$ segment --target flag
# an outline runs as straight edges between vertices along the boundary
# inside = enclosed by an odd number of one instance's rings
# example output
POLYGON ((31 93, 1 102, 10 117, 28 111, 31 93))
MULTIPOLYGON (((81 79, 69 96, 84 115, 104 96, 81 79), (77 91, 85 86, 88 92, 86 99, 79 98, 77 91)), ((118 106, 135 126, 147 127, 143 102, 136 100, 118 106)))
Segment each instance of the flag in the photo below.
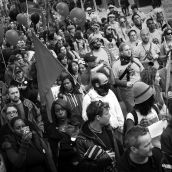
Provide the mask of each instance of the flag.
POLYGON ((35 35, 33 32, 33 41, 35 49, 35 53, 36 63, 37 73, 38 87, 41 100, 42 103, 47 105, 46 106, 47 110, 48 118, 51 123, 52 119, 51 114, 50 112, 52 103, 54 100, 53 95, 51 89, 52 85, 54 84, 58 77, 64 69, 64 68, 58 60, 54 58, 50 51, 45 47, 35 35))

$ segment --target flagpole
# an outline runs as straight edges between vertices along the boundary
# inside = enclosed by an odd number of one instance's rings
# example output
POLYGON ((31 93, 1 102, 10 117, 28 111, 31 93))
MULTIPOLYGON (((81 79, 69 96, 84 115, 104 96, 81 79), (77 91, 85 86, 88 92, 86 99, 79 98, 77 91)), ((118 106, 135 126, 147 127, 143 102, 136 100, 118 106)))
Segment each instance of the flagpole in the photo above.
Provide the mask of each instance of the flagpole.
POLYGON ((80 0, 82 10, 84 11, 84 9, 83 0, 80 0))
POLYGON ((96 2, 97 1, 93 0, 94 5, 96 13, 97 11, 98 13, 96 2))
POLYGON ((2 59, 6 70, 7 67, 4 57, 2 50, 2 46, 1 45, 0 52, 2 56, 2 59))

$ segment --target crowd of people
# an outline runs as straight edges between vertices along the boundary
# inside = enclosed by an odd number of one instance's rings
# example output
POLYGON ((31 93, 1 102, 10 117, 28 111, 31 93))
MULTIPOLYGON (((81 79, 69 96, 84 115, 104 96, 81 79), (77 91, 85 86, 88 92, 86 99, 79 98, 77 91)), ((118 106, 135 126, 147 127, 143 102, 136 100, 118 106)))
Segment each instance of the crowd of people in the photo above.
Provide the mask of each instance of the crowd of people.
POLYGON ((163 172, 172 171, 172 71, 172 22, 166 19, 163 8, 156 8, 147 14, 139 10, 137 5, 133 4, 130 11, 127 3, 127 11, 122 5, 120 9, 109 3, 107 13, 102 16, 90 6, 85 9, 86 19, 84 25, 77 25, 70 20, 59 15, 54 7, 50 8, 51 15, 47 28, 42 17, 38 13, 31 16, 31 24, 28 28, 20 24, 15 17, 21 12, 23 6, 17 7, 15 3, 7 6, 7 10, 1 12, 1 22, 3 26, 4 35, 9 30, 15 30, 19 36, 17 45, 11 45, 6 38, 2 36, 0 63, 0 172, 64 172, 68 171, 75 172, 146 172, 163 172), (49 121, 46 105, 42 103, 39 92, 37 73, 37 60, 35 56, 35 49, 31 32, 33 32, 44 46, 44 48, 49 50, 54 58, 60 62, 63 70, 58 76, 51 89, 54 98, 50 114, 53 121, 49 121), (150 127, 159 122, 166 123, 161 133, 155 137, 151 136, 150 127))

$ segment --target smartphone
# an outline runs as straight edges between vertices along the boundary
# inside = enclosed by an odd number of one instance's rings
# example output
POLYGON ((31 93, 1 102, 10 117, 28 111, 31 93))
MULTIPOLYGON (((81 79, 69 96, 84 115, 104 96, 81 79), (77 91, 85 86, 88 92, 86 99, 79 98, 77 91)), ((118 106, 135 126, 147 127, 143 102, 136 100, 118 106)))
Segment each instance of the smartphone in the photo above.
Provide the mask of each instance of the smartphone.
POLYGON ((30 130, 29 126, 26 126, 22 128, 23 134, 25 135, 29 133, 30 131, 30 130))

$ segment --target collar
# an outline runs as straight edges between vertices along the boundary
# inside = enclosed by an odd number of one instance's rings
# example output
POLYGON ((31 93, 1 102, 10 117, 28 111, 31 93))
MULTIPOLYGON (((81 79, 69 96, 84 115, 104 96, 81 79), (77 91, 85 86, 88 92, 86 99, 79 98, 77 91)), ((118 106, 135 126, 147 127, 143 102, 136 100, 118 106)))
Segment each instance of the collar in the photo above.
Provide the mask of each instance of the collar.
MULTIPOLYGON (((127 159, 129 166, 133 169, 138 167, 136 166, 137 164, 133 162, 130 158, 129 153, 130 155, 130 151, 129 148, 126 152, 127 159)), ((151 157, 149 157, 148 161, 151 161, 151 166, 152 168, 156 168, 155 160, 154 159, 152 155, 151 157)))

